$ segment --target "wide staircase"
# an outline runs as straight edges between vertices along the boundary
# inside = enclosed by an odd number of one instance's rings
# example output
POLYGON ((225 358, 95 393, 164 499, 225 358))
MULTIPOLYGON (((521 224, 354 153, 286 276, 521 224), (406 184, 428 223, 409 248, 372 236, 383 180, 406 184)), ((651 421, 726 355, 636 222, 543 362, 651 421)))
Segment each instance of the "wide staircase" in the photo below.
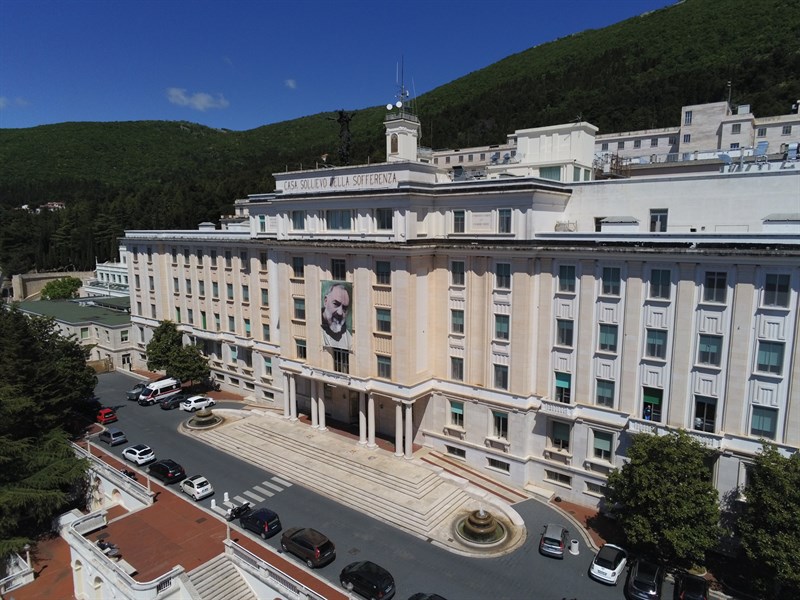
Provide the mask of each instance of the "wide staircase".
POLYGON ((199 600, 259 600, 255 593, 233 563, 229 561, 225 555, 222 554, 187 574, 190 581, 199 600))

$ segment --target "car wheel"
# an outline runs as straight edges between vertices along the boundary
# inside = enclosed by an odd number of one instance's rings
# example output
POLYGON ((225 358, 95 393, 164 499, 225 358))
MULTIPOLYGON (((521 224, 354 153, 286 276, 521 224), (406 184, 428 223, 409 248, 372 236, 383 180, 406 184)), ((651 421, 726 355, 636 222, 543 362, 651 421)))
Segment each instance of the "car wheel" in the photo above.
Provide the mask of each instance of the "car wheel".
POLYGON ((311 559, 307 559, 306 562, 306 563, 309 568, 313 568, 313 563, 311 559))
POLYGON ((265 540, 266 540, 268 536, 266 531, 262 531, 260 534, 261 538, 265 540))
POLYGON ((283 552, 288 552, 288 548, 286 544, 283 542, 281 542, 281 548, 283 552))
POLYGON ((341 583, 342 587, 343 587, 349 591, 353 591, 353 586, 352 582, 344 581, 346 580, 341 580, 341 583))

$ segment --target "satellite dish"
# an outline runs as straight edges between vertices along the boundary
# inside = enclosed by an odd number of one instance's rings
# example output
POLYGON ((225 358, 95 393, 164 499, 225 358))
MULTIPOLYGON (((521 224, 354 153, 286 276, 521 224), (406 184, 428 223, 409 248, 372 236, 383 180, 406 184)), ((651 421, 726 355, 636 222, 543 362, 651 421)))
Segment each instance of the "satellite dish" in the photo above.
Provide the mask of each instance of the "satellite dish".
POLYGON ((386 109, 388 110, 392 110, 393 106, 390 102, 389 104, 386 105, 386 109))
POLYGON ((395 105, 397 108, 401 108, 403 105, 403 103, 402 102, 398 100, 395 104, 395 105))

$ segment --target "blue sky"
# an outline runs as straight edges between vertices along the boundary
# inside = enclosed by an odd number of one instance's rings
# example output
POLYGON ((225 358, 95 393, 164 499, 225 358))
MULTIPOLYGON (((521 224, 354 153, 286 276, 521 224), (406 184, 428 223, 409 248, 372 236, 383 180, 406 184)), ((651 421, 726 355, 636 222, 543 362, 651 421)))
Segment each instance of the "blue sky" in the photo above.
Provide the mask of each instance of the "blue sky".
POLYGON ((351 110, 394 102, 398 62, 403 61, 405 82, 412 95, 419 95, 523 50, 583 30, 601 28, 654 9, 674 4, 676 0, 402 0, 393 2, 386 0, 134 0, 0 0, 0 128, 16 128, 71 121, 187 120, 213 127, 243 130, 341 108, 351 110))

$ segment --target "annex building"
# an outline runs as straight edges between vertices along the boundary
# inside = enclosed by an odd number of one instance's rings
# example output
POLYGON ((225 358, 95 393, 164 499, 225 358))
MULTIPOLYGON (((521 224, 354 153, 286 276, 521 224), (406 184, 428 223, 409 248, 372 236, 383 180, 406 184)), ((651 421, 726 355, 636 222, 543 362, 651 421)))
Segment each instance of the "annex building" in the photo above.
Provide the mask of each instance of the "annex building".
POLYGON ((471 149, 481 168, 460 169, 451 151, 420 153, 418 118, 402 109, 386 114, 386 163, 276 173, 276 191, 237 201, 237 216, 190 231, 127 231, 123 240, 131 292, 134 367, 144 366, 146 346, 160 320, 171 319, 207 356, 220 384, 295 420, 303 412, 315 429, 343 424, 358 428, 359 443, 374 447, 376 435, 395 440, 397 460, 411 457, 414 443, 435 448, 522 488, 588 505, 599 504, 608 472, 622 464, 632 434, 685 430, 716 453, 712 476, 722 496, 745 484, 747 466, 766 438, 788 454, 800 447, 800 163, 781 157, 745 157, 734 165, 717 158, 712 170, 673 169, 669 175, 599 178, 596 127, 584 122, 515 131, 507 159, 493 148, 471 149))

